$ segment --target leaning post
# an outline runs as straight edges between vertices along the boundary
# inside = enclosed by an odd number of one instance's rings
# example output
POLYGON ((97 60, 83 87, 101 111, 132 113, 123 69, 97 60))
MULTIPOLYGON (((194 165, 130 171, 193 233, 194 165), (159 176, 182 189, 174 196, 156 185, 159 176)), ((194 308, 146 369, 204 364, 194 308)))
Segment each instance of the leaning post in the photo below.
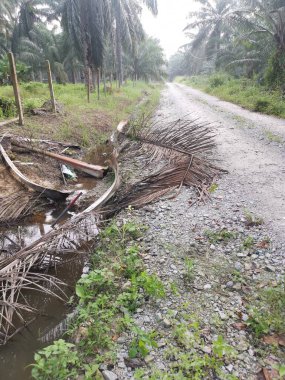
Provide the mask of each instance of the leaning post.
POLYGON ((52 106, 52 110, 55 114, 56 112, 56 105, 54 92, 53 85, 52 76, 51 71, 50 64, 49 60, 46 61, 47 67, 48 81, 49 85, 50 95, 52 106))
POLYGON ((16 105, 17 107, 19 119, 19 125, 22 126, 24 125, 24 120, 23 111, 20 94, 17 76, 16 67, 13 53, 9 51, 8 55, 9 65, 10 65, 11 79, 13 87, 16 105))

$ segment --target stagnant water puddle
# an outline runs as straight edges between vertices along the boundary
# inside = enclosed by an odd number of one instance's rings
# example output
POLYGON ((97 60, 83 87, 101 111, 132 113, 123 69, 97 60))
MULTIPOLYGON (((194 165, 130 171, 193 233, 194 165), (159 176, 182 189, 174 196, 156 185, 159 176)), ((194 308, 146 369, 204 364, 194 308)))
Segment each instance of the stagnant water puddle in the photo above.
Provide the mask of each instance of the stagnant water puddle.
MULTIPOLYGON (((33 362, 34 352, 50 343, 43 343, 40 338, 50 331, 62 321, 71 310, 67 304, 56 298, 35 292, 25 292, 25 297, 32 300, 32 306, 40 310, 40 314, 36 315, 35 320, 17 334, 4 346, 0 346, 0 380, 12 379, 15 380, 27 380, 31 378, 31 367, 27 367, 33 362)), ((61 204, 56 208, 54 207, 45 212, 36 215, 27 220, 21 225, 16 226, 9 229, 5 228, 0 228, 0 236, 2 236, 2 241, 0 248, 10 250, 13 246, 12 240, 16 244, 24 246, 32 243, 52 229, 51 225, 61 212, 65 208, 66 204, 61 204), (4 234, 9 238, 3 239, 4 234)), ((54 275, 69 286, 65 290, 68 296, 72 295, 76 283, 82 274, 83 268, 85 264, 86 257, 79 256, 48 273, 54 275)), ((80 191, 85 192, 95 187, 97 180, 89 177, 81 177, 75 187, 80 191)), ((64 219, 71 217, 73 213, 72 209, 65 215, 64 219)))

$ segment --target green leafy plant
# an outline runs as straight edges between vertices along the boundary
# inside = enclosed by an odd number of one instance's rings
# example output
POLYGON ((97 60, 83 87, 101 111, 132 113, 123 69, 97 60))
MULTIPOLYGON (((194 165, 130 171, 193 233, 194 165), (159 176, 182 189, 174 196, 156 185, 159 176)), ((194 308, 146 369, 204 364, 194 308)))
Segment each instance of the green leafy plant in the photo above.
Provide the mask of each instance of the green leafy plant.
POLYGON ((136 326, 132 326, 132 332, 135 336, 135 337, 131 343, 129 349, 129 357, 132 358, 139 356, 143 357, 143 358, 147 356, 150 351, 151 348, 156 348, 157 344, 155 340, 157 333, 153 331, 148 333, 136 326))
POLYGON ((248 249, 252 248, 254 244, 254 238, 251 236, 249 236, 245 238, 242 244, 243 248, 248 249))
POLYGON ((212 183, 208 190, 210 193, 214 193, 218 188, 218 184, 214 183, 212 183))
POLYGON ((163 298, 165 295, 165 291, 164 286, 160 279, 155 275, 154 274, 150 275, 145 272, 141 272, 139 276, 135 278, 133 275, 132 280, 132 282, 137 284, 141 287, 142 287, 145 293, 150 296, 158 298, 163 298))
POLYGON ((36 362, 32 366, 32 377, 37 380, 53 380, 51 379, 65 380, 68 378, 75 379, 79 368, 80 360, 73 344, 65 342, 65 341, 61 339, 56 341, 51 345, 47 347, 35 354, 34 358, 36 362))

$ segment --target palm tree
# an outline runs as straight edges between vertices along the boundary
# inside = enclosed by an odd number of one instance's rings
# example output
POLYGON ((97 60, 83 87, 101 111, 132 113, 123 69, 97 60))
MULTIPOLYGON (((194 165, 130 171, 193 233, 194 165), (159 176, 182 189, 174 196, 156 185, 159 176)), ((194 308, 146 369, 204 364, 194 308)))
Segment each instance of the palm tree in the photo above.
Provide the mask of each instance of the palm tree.
POLYGON ((190 44, 187 46, 193 56, 193 58, 201 61, 213 61, 215 64, 223 46, 225 40, 227 44, 228 44, 232 34, 233 27, 240 24, 242 17, 237 10, 234 9, 235 2, 232 0, 216 0, 213 4, 208 0, 196 0, 202 4, 201 10, 189 13, 189 18, 193 20, 187 25, 184 29, 192 40, 190 44), (197 28, 198 32, 194 33, 197 28))
POLYGON ((138 42, 144 38, 144 34, 140 19, 141 8, 140 4, 146 5, 155 16, 158 12, 157 5, 157 0, 111 0, 112 12, 112 16, 115 23, 115 38, 117 69, 117 77, 120 87, 123 81, 123 51, 122 46, 124 45, 131 49, 134 56, 136 55, 137 49, 136 49, 138 42))
POLYGON ((14 21, 14 16, 16 5, 17 4, 16 0, 1 0, 0 5, 0 58, 4 54, 9 50, 10 44, 11 33, 13 29, 14 21))

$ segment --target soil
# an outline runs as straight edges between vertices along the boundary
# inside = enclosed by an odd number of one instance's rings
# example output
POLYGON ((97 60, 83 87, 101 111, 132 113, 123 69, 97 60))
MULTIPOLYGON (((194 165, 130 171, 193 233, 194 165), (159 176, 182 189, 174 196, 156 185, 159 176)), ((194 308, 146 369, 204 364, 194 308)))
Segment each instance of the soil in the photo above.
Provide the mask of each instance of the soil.
MULTIPOLYGON (((284 348, 271 346, 257 339, 246 326, 252 301, 261 288, 274 285, 284 277, 285 227, 285 155, 284 148, 285 134, 285 120, 250 112, 183 85, 168 84, 156 115, 156 129, 168 118, 198 117, 211 123, 216 135, 217 146, 210 159, 230 172, 217 180, 217 187, 210 202, 190 207, 189 202, 193 197, 193 189, 184 188, 174 200, 163 200, 136 211, 126 211, 117 218, 120 224, 129 217, 148 227, 148 231, 140 243, 146 268, 149 273, 155 273, 162 281, 166 290, 166 298, 154 301, 146 300, 133 316, 137 325, 146 332, 156 331, 158 338, 158 347, 151 349, 144 362, 144 379, 164 378, 161 373, 170 373, 175 363, 167 353, 180 347, 175 336, 175 328, 186 321, 194 322, 198 320, 201 327, 204 346, 198 344, 183 353, 193 355, 193 349, 200 358, 212 351, 214 342, 220 334, 235 351, 235 355, 223 364, 223 375, 245 380, 264 379, 262 372, 276 376, 273 367, 285 361, 284 348), (235 237, 228 240, 211 240, 206 232, 217 233, 222 230, 230 231, 235 237), (255 218, 259 218, 260 223, 249 224, 246 216, 249 212, 255 218), (188 259, 192 260, 194 267, 189 276, 186 265, 188 259), (268 138, 268 131, 279 137, 277 143, 268 138)), ((108 378, 133 379, 135 371, 129 363, 128 350, 133 337, 126 332, 118 338, 119 346, 116 366, 108 378)), ((149 172, 150 168, 140 157, 123 161, 124 172, 129 173, 129 181, 149 172)), ((187 330, 187 334, 191 337, 191 331, 187 330)))

